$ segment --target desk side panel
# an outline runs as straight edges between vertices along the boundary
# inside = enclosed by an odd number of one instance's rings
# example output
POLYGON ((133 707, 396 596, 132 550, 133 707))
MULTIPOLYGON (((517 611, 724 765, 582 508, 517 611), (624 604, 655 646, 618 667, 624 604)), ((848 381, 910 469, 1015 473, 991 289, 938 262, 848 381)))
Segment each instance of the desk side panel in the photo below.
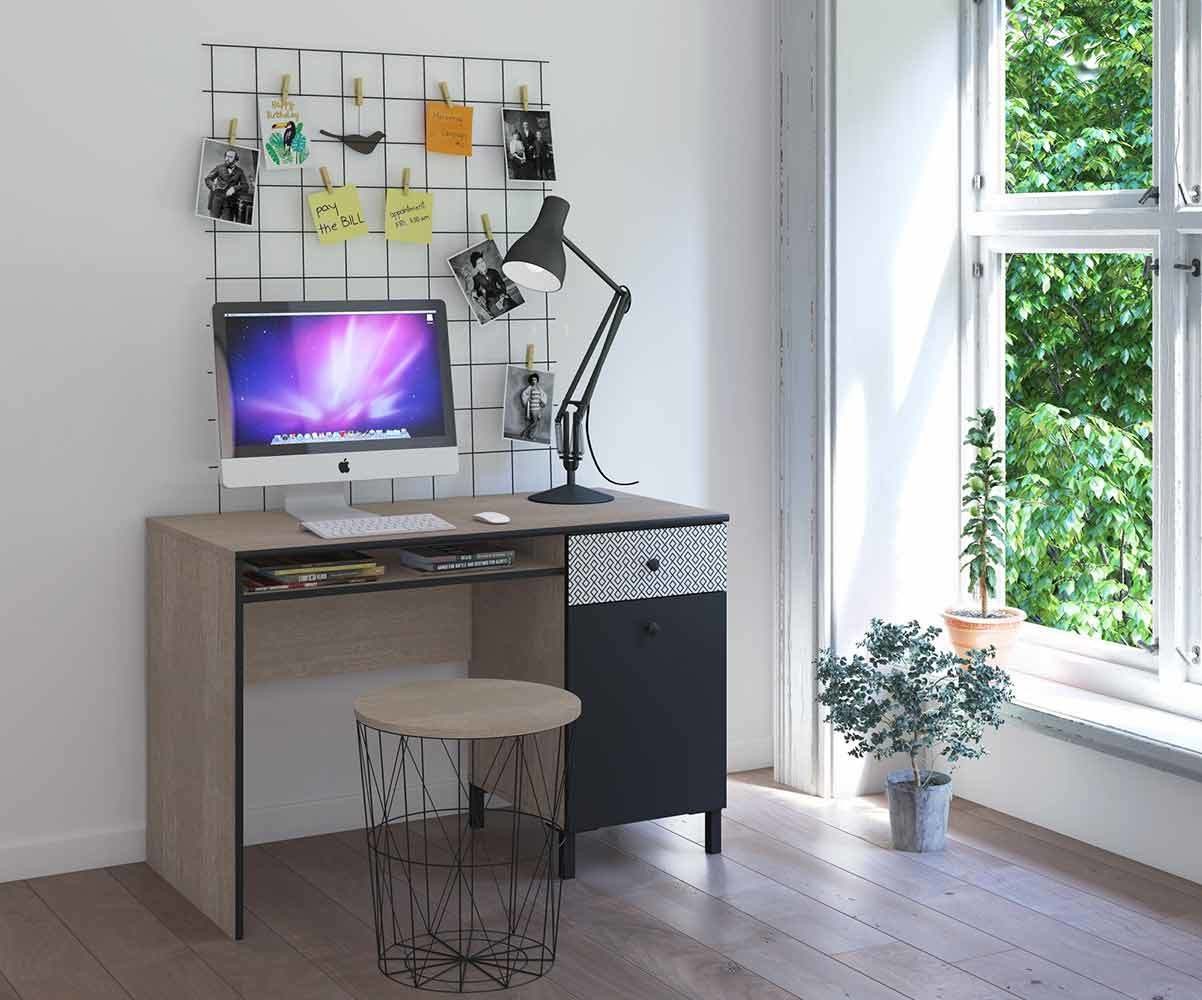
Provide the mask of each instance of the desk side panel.
POLYGON ((232 937, 236 926, 236 732, 234 560, 232 554, 159 528, 153 522, 148 525, 147 694, 148 723, 147 860, 151 867, 232 937))

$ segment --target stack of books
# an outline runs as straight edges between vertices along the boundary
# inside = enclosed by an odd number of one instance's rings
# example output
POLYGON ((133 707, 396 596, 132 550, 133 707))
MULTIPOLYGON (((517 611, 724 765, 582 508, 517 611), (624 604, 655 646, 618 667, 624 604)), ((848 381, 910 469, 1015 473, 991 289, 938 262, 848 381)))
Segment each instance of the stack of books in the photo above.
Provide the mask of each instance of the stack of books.
POLYGON ((448 544, 398 550, 402 564, 421 571, 433 573, 509 566, 514 563, 515 550, 484 544, 470 544, 460 545, 448 544))
POLYGON ((247 569, 242 576, 245 590, 256 592, 290 590, 341 584, 369 582, 383 575, 385 567, 363 551, 339 550, 316 557, 302 554, 255 557, 247 562, 247 569))

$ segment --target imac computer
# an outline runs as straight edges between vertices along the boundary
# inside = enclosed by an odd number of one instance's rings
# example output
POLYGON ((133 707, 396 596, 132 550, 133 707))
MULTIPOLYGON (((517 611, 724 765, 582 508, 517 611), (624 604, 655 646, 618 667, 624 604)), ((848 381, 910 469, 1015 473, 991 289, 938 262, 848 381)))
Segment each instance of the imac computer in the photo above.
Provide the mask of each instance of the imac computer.
POLYGON ((445 303, 437 300, 393 301, 218 303, 213 306, 221 481, 225 487, 285 486, 285 509, 304 522, 371 516, 346 505, 344 482, 453 474, 459 470, 445 303))

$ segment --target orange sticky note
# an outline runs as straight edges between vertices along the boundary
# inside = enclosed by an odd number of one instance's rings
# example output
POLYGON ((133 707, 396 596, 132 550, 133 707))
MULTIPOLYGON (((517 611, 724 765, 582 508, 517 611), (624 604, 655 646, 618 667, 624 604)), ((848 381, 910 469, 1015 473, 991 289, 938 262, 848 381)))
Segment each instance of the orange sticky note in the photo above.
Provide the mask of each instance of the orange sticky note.
POLYGON ((460 105, 449 106, 444 102, 427 102, 426 111, 426 149, 431 152, 465 156, 472 156, 472 129, 473 107, 460 105))

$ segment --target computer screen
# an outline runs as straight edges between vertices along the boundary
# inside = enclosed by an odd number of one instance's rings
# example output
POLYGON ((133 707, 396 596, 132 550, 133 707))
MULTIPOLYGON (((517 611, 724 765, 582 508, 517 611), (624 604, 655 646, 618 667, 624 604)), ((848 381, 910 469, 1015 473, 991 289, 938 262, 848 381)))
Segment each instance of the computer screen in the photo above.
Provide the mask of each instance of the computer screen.
POLYGON ((454 411, 451 396, 445 305, 432 302, 290 303, 219 304, 214 312, 222 414, 223 457, 243 458, 453 446, 455 442, 454 411))

